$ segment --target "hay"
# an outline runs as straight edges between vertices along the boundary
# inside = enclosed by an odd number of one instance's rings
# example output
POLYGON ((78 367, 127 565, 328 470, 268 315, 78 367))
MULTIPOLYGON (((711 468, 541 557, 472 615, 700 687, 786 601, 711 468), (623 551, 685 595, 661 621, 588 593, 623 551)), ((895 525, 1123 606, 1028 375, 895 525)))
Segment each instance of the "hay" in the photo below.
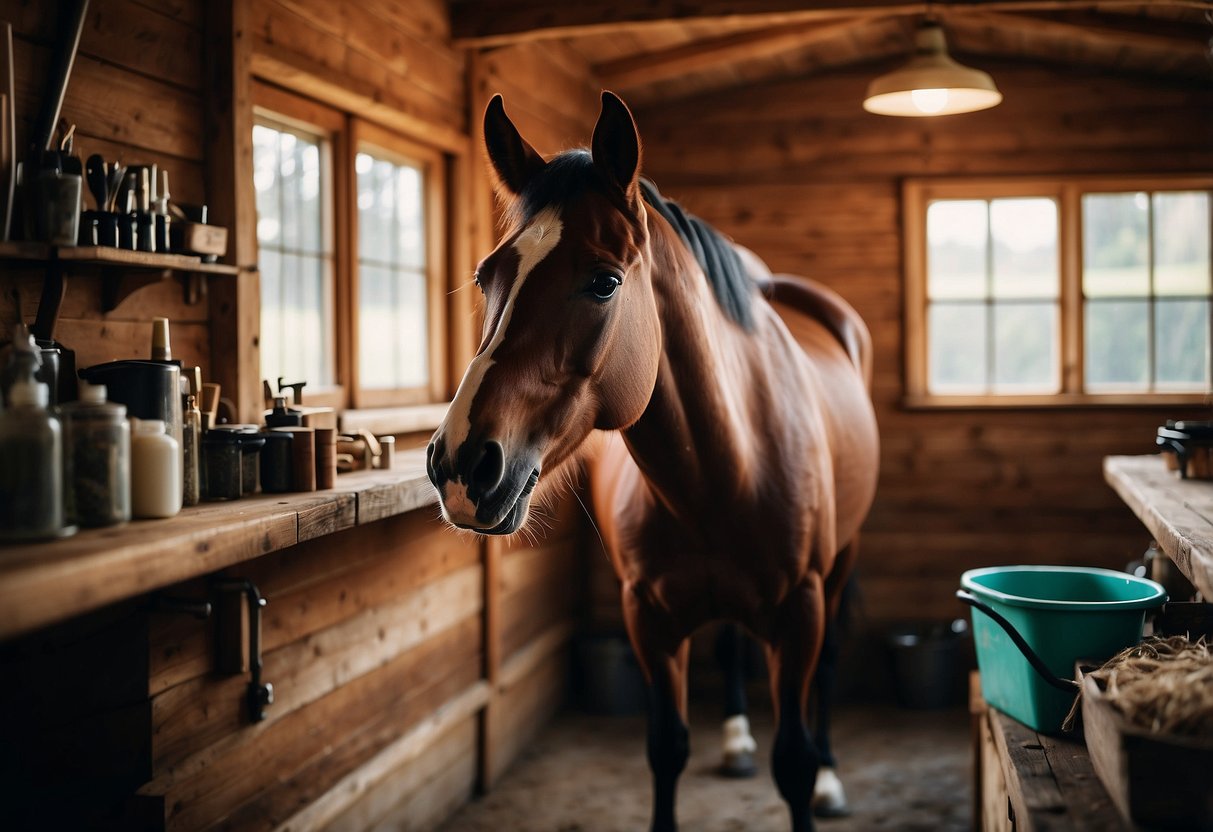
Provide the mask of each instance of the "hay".
POLYGON ((1213 653, 1203 637, 1194 642, 1182 635, 1168 638, 1153 637, 1121 652, 1090 674, 1104 692, 1105 699, 1132 725, 1151 733, 1199 737, 1213 737, 1213 653))

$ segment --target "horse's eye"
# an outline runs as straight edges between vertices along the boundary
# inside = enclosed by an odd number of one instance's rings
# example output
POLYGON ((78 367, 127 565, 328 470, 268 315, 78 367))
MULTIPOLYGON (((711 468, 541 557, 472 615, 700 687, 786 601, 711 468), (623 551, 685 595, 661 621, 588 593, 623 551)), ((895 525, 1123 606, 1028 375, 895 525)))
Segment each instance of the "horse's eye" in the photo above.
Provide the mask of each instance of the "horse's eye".
POLYGON ((475 272, 473 277, 475 285, 483 292, 484 291, 479 272, 475 272))
POLYGON ((620 278, 616 275, 610 272, 599 272, 594 277, 590 285, 588 290, 591 295, 597 299, 605 301, 611 298, 621 284, 620 278))

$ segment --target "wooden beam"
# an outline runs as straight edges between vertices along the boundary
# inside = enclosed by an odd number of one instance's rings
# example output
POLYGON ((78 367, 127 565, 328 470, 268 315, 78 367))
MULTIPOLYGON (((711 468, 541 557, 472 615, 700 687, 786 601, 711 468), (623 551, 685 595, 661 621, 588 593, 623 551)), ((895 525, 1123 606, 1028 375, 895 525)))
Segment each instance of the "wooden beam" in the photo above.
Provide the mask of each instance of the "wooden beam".
POLYGON ((207 129, 207 198, 212 222, 229 228, 229 243, 225 261, 242 269, 237 279, 211 281, 208 288, 211 335, 211 380, 221 385, 222 396, 234 404, 239 421, 259 422, 261 410, 259 337, 260 329, 260 286, 257 272, 256 207, 253 181, 251 76, 249 71, 250 43, 246 3, 235 0, 208 4, 206 61, 207 129))
POLYGON ((780 27, 745 32, 713 39, 694 42, 661 52, 636 55, 596 65, 593 69, 604 87, 619 90, 639 86, 728 63, 770 56, 803 48, 839 36, 866 22, 870 18, 862 17, 828 21, 811 21, 780 27))
POLYGON ((1126 47, 1135 50, 1159 52, 1174 56, 1203 58, 1208 49, 1208 31, 1198 27, 1155 26, 1147 28, 1148 24, 1157 22, 1133 17, 1121 22, 1111 20, 1105 16, 1088 15, 1059 18, 985 11, 957 15, 950 19, 963 26, 984 26, 1015 31, 1025 34, 1064 38, 1071 42, 1085 45, 1126 47))
MULTIPOLYGON (((887 0, 820 0, 810 3, 799 0, 703 0, 694 4, 678 0, 588 0, 557 4, 535 0, 453 0, 451 8, 452 36, 457 45, 486 47, 531 40, 572 37, 594 33, 599 34, 646 24, 704 21, 759 23, 772 26, 849 16, 871 16, 882 17, 924 14, 928 3, 887 0)), ((974 10, 1005 11, 1051 11, 1087 8, 1141 7, 1140 0, 942 0, 929 4, 935 14, 958 13, 974 10)), ((1208 0, 1160 0, 1157 5, 1209 9, 1208 0)))

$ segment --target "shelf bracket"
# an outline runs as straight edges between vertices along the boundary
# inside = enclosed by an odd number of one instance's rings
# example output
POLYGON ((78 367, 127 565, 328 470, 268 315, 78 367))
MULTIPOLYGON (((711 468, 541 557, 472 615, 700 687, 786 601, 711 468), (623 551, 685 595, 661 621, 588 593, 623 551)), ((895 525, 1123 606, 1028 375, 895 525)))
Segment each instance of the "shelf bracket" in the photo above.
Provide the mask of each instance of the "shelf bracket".
POLYGON ((142 288, 168 278, 171 271, 167 269, 157 272, 139 274, 121 273, 111 269, 106 269, 103 273, 101 301, 102 310, 105 314, 114 311, 120 303, 132 294, 142 288))

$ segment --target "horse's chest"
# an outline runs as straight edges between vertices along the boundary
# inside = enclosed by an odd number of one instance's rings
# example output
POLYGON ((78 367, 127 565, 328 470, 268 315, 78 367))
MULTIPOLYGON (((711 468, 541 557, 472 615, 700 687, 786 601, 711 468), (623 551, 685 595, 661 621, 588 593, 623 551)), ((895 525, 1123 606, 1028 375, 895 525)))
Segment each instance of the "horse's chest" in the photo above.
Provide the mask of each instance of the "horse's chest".
POLYGON ((706 535, 675 529, 666 534, 653 534, 630 553, 632 577, 650 586, 660 605, 682 618, 701 621, 724 618, 751 622, 762 611, 776 607, 788 590, 803 578, 809 567, 808 546, 787 530, 763 532, 752 528, 735 527, 731 530, 716 530, 706 535))

